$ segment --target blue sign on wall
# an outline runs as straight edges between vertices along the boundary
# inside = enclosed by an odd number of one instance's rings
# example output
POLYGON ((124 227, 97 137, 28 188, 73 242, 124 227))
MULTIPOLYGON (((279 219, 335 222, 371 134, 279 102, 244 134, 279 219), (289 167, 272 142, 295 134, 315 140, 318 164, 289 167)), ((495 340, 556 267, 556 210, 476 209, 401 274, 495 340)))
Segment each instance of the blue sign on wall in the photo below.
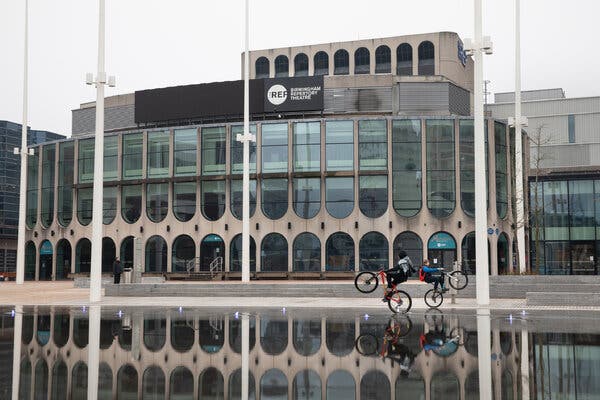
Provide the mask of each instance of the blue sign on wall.
POLYGON ((48 241, 47 240, 43 242, 40 248, 40 255, 52 255, 53 253, 52 244, 48 241))
POLYGON ((443 232, 438 232, 432 236, 429 240, 428 245, 428 249, 434 250, 437 249, 443 250, 450 249, 448 250, 456 249, 456 243, 451 235, 447 233, 443 232))
POLYGON ((488 228, 487 233, 490 235, 492 235, 494 232, 493 228, 488 228))

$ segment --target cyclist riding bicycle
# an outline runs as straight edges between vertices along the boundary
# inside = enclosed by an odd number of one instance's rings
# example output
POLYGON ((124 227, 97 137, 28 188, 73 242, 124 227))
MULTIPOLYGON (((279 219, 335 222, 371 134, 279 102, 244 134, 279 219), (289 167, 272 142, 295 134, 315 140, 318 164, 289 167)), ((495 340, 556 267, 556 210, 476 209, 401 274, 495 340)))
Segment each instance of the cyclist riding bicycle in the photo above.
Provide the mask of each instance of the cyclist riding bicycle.
POLYGON ((382 301, 387 301, 388 294, 392 292, 393 287, 407 280, 409 276, 415 272, 415 269, 410 259, 407 254, 403 249, 398 252, 398 259, 397 263, 395 267, 386 271, 387 289, 388 290, 384 289, 384 296, 382 301))
POLYGON ((443 268, 430 267, 430 263, 427 259, 423 261, 423 265, 419 272, 419 276, 420 280, 425 282, 434 284, 434 290, 437 290, 439 284, 443 293, 449 290, 445 288, 444 281, 444 275, 433 275, 443 271, 443 268))

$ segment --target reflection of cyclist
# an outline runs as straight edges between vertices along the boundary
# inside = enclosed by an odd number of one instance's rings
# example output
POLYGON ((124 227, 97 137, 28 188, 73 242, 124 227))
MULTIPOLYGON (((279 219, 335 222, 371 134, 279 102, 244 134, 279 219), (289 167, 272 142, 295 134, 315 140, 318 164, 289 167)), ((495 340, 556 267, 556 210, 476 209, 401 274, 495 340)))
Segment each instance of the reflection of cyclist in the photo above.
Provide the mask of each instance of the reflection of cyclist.
POLYGON ((442 292, 446 292, 447 290, 444 285, 444 279, 443 275, 433 275, 434 273, 438 273, 444 270, 441 268, 430 267, 430 263, 427 259, 423 261, 423 265, 419 272, 420 280, 425 282, 434 284, 434 290, 437 290, 438 284, 441 285, 442 292))
POLYGON ((415 358, 415 356, 407 346, 402 343, 395 342, 389 342, 388 345, 387 352, 385 356, 386 357, 397 363, 401 370, 400 374, 403 376, 407 376, 409 373, 415 358))
POLYGON ((408 278, 415 270, 411 261, 407 254, 405 250, 400 250, 398 254, 398 260, 396 266, 386 271, 387 289, 384 294, 382 301, 387 301, 387 297, 393 287, 401 283, 406 281, 408 278))

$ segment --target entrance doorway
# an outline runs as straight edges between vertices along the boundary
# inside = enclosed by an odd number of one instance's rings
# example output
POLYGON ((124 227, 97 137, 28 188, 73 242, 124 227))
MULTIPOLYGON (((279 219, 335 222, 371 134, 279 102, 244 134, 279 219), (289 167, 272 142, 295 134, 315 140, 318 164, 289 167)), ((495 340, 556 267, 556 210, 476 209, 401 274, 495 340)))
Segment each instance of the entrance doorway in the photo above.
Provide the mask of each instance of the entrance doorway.
POLYGON ((592 241, 581 242, 579 241, 571 242, 571 255, 572 275, 590 275, 597 274, 597 270, 595 252, 595 243, 592 241))
POLYGON ((200 250, 200 271, 223 271, 224 269, 223 258, 225 249, 223 240, 220 236, 213 234, 208 235, 202 240, 200 250))
POLYGON ((51 242, 46 239, 40 246, 39 274, 39 280, 52 280, 53 255, 53 248, 51 242))
POLYGON ((449 234, 445 232, 438 232, 431 236, 428 243, 428 258, 432 267, 445 268, 452 269, 454 261, 457 259, 456 243, 453 237, 449 234))

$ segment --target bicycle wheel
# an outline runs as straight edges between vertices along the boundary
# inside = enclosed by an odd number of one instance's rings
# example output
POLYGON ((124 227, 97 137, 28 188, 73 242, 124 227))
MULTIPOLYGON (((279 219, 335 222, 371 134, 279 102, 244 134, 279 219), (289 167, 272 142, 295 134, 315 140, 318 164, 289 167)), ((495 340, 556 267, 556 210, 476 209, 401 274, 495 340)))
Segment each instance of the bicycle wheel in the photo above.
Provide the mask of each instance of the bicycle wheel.
POLYGON ((427 323, 430 328, 433 327, 443 327, 444 323, 444 316, 441 310, 437 309, 430 309, 425 312, 424 317, 425 322, 427 323))
POLYGON ((412 327, 412 322, 406 314, 401 316, 394 316, 390 319, 389 324, 389 331, 396 337, 402 337, 407 335, 411 331, 412 327))
POLYGON ((370 293, 376 290, 379 282, 375 273, 367 271, 365 271, 358 274, 355 279, 354 283, 356 288, 362 293, 370 293))
POLYGON ((467 286, 468 282, 468 278, 466 274, 464 272, 460 271, 454 271, 449 274, 448 280, 451 287, 457 290, 461 290, 465 288, 467 286))
POLYGON ((368 356, 372 355, 376 353, 378 348, 378 340, 373 335, 369 334, 363 334, 356 339, 355 344, 356 349, 361 355, 368 356))
POLYGON ((425 293, 424 299, 425 303, 431 308, 438 308, 443 302, 443 294, 439 291, 433 290, 435 289, 431 289, 425 293))
POLYGON ((412 300, 409 294, 403 291, 395 291, 388 299, 388 306, 391 311, 395 313, 405 313, 409 311, 412 305, 412 300))

